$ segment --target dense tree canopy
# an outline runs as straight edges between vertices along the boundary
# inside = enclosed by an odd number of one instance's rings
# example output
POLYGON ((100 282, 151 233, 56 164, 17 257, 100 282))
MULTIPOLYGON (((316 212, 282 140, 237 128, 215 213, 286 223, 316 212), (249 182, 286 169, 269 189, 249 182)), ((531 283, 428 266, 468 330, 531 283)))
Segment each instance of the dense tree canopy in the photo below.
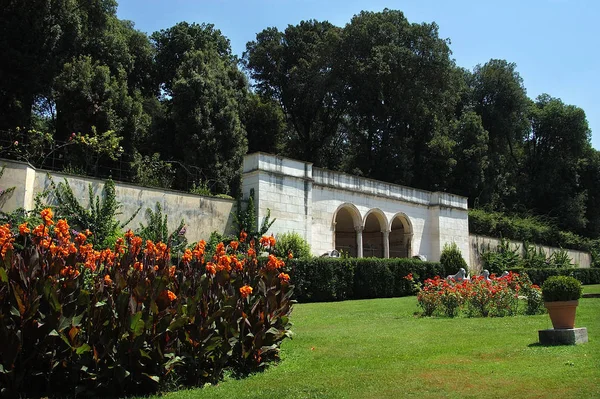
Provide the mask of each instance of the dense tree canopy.
MULTIPOLYGON (((467 71, 454 63, 449 39, 440 37, 436 23, 411 23, 401 11, 361 12, 341 28, 326 21, 309 20, 283 29, 268 26, 248 42, 241 61, 232 53, 229 40, 211 24, 182 22, 150 35, 136 30, 133 23, 116 17, 116 0, 4 0, 0 17, 0 129, 4 140, 23 127, 46 131, 53 140, 64 141, 78 134, 99 140, 103 137, 124 149, 121 162, 132 162, 130 180, 188 190, 192 186, 235 195, 238 191, 242 158, 247 151, 265 151, 308 161, 320 166, 423 189, 452 192, 469 197, 469 206, 545 217, 558 227, 593 237, 600 236, 600 154, 590 146, 590 133, 584 110, 546 94, 530 100, 515 63, 494 58, 467 71)), ((65 152, 64 166, 89 172, 87 152, 65 152)), ((94 165, 105 163, 107 173, 122 165, 114 162, 118 155, 105 150, 95 152, 94 165)))

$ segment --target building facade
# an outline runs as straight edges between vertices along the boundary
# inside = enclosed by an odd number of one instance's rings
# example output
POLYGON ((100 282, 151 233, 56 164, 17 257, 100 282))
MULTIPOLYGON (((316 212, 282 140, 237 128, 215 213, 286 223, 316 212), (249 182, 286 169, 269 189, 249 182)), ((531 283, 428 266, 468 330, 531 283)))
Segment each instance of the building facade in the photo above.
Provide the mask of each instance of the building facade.
POLYGON ((269 211, 277 221, 272 227, 272 233, 296 232, 309 242, 314 255, 319 255, 334 249, 359 257, 412 257, 420 254, 433 261, 437 261, 445 244, 456 243, 467 260, 469 259, 469 242, 467 198, 447 193, 425 191, 314 167, 309 163, 262 153, 255 153, 245 156, 243 168, 243 196, 254 195, 258 220, 262 220, 269 211))

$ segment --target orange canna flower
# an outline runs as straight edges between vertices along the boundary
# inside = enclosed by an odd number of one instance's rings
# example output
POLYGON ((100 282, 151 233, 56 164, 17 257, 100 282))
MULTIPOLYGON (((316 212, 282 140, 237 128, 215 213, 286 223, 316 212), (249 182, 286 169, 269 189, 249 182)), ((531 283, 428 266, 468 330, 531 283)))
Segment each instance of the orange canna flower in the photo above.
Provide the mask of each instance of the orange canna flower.
POLYGON ((275 270, 285 265, 285 263, 273 255, 269 253, 268 261, 265 267, 268 270, 275 270))
POLYGON ((270 245, 270 240, 268 236, 262 236, 259 241, 259 242, 262 246, 267 247, 270 245))
POLYGON ((27 227, 28 223, 29 222, 25 222, 20 225, 19 226, 19 232, 22 236, 23 235, 30 233, 30 229, 27 227))
POLYGON ((239 241, 241 242, 245 242, 246 239, 248 234, 243 230, 240 233, 240 237, 239 241))
POLYGON ((288 253, 288 258, 289 260, 293 259, 293 254, 290 250, 288 253))
POLYGON ((44 236, 48 235, 48 228, 42 224, 41 224, 37 226, 36 226, 33 231, 33 235, 40 238, 44 236))
POLYGON ((10 230, 10 224, 6 224, 1 226, 0 227, 0 254, 4 257, 9 249, 13 249, 14 238, 10 230))
POLYGON ((253 288, 247 285, 245 285, 239 289, 240 295, 241 293, 242 298, 246 298, 253 292, 253 288))
POLYGON ((172 277, 175 275, 176 267, 174 265, 169 268, 169 276, 172 277))
POLYGON ((138 261, 134 263, 134 269, 140 271, 142 271, 143 267, 142 263, 138 261))
POLYGON ((113 282, 108 274, 106 276, 105 274, 104 280, 105 284, 110 285, 113 283, 113 282))
POLYGON ((125 234, 125 238, 127 239, 131 239, 134 235, 133 231, 130 228, 125 234))
POLYGON ((75 242, 80 246, 84 244, 87 239, 87 237, 85 234, 81 233, 79 233, 75 238, 75 242))
POLYGON ((269 244, 271 248, 275 247, 276 243, 276 240, 272 234, 269 238, 269 244))
POLYGON ((282 284, 285 283, 289 283, 290 277, 288 274, 284 273, 280 273, 278 276, 282 284))
POLYGON ((211 262, 208 262, 206 266, 205 265, 206 270, 209 274, 214 275, 216 274, 216 269, 215 265, 211 262))
POLYGON ((256 252, 254 248, 249 248, 247 252, 248 257, 254 257, 256 256, 256 252))
POLYGON ((169 300, 172 301, 176 300, 177 298, 177 297, 172 291, 168 290, 167 291, 167 295, 169 300))
POLYGON ((53 223, 52 219, 53 217, 54 216, 52 211, 51 208, 47 208, 43 210, 42 210, 40 214, 40 215, 44 221, 44 224, 48 225, 52 225, 53 223))
POLYGON ((186 249, 182 257, 182 262, 185 264, 189 264, 192 259, 192 257, 193 255, 191 250, 190 249, 186 249))
POLYGON ((231 241, 229 245, 234 251, 237 251, 239 244, 239 242, 237 241, 231 241))

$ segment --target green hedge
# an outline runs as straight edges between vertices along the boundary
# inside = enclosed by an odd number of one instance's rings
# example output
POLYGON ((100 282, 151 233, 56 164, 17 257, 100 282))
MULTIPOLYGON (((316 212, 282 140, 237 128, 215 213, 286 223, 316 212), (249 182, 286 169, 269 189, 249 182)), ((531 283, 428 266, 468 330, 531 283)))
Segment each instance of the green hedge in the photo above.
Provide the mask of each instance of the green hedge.
POLYGON ((545 268, 541 269, 525 268, 512 268, 508 270, 518 273, 527 273, 533 283, 541 286, 549 276, 572 276, 579 280, 583 285, 594 284, 600 284, 600 268, 589 268, 585 269, 581 268, 545 268))
POLYGON ((455 269, 447 273, 440 263, 423 261, 412 259, 349 258, 345 259, 329 258, 314 258, 310 259, 295 259, 289 262, 290 273, 295 287, 294 291, 298 302, 319 302, 369 298, 379 298, 412 295, 413 287, 404 277, 411 273, 421 281, 439 275, 443 276, 456 273, 455 269))

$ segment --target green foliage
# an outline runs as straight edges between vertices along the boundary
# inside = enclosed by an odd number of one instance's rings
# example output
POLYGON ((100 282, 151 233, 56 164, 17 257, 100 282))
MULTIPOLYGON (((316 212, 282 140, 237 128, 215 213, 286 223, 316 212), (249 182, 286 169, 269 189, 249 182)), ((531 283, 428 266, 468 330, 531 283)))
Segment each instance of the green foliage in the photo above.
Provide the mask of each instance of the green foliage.
POLYGON ((505 271, 520 266, 521 260, 517 248, 512 249, 509 240, 502 239, 495 250, 487 251, 482 254, 483 268, 488 270, 492 274, 500 275, 505 271))
POLYGON ((526 243, 523 244, 524 251, 522 263, 524 268, 538 268, 551 267, 550 262, 548 262, 545 251, 541 248, 537 249, 535 245, 529 245, 526 243))
POLYGON ((234 222, 239 232, 244 231, 251 237, 257 239, 265 235, 276 220, 277 219, 270 220, 270 210, 267 208, 267 214, 263 219, 260 226, 258 226, 256 216, 256 208, 254 204, 254 192, 252 189, 251 191, 245 207, 242 204, 242 200, 238 198, 236 212, 234 215, 234 222))
POLYGON ((102 247, 110 247, 114 245, 115 241, 121 234, 121 229, 125 227, 138 213, 141 207, 126 221, 123 224, 116 219, 119 214, 120 205, 116 198, 115 183, 111 180, 107 180, 102 190, 102 197, 98 196, 94 196, 92 185, 88 185, 88 196, 89 204, 87 209, 80 204, 79 200, 75 195, 66 178, 63 182, 55 183, 51 182, 51 189, 48 194, 51 200, 55 202, 55 211, 58 218, 64 218, 70 220, 73 227, 81 231, 88 229, 94 234, 89 239, 95 244, 102 247))
POLYGON ((354 262, 350 259, 322 258, 305 258, 303 259, 294 259, 288 263, 291 275, 295 285, 295 297, 302 302, 313 302, 336 301, 346 300, 354 298, 353 291, 354 262))
POLYGON ((449 244, 445 244, 440 257, 440 262, 445 269, 451 271, 455 271, 454 274, 462 268, 466 271, 465 276, 469 275, 468 265, 462 256, 462 254, 456 243, 452 242, 454 243, 449 244))
POLYGON ((295 258, 303 259, 311 257, 311 253, 310 246, 306 240, 299 234, 295 232, 290 232, 288 233, 278 234, 276 237, 277 243, 275 252, 276 256, 283 258, 287 258, 290 253, 295 258))
POLYGON ((207 183, 205 182, 200 182, 196 185, 195 181, 190 189, 190 193, 198 195, 211 196, 212 196, 212 193, 207 183))
POLYGON ((582 237, 570 232, 562 231, 558 229, 552 224, 538 217, 522 217, 496 212, 490 212, 480 209, 471 209, 469 212, 469 233, 485 235, 493 237, 502 237, 512 240, 545 245, 563 248, 568 248, 593 252, 593 248, 599 246, 598 240, 593 240, 582 237))
POLYGON ((418 261, 414 259, 346 258, 328 258, 316 257, 304 259, 294 259, 288 264, 291 268, 290 273, 295 285, 296 298, 301 302, 317 302, 413 295, 414 291, 413 285, 403 277, 412 272, 420 281, 439 275, 445 275, 446 271, 439 263, 418 261))
POLYGON ((139 153, 136 150, 133 155, 133 160, 131 163, 131 167, 134 176, 133 181, 138 184, 149 187, 171 188, 175 178, 175 172, 170 163, 162 161, 159 153, 155 153, 151 156, 143 156, 139 153))
POLYGON ((575 278, 585 285, 594 284, 600 284, 600 268, 550 268, 534 269, 512 268, 510 271, 521 273, 526 271, 534 284, 541 285, 551 276, 571 276, 575 278))
POLYGON ((168 215, 163 215, 162 207, 158 201, 155 206, 155 212, 150 208, 146 208, 145 216, 147 220, 147 225, 140 224, 137 234, 145 241, 149 240, 157 243, 160 242, 168 244, 172 251, 172 255, 178 259, 180 258, 188 243, 186 236, 186 226, 183 218, 177 227, 169 235, 168 226, 168 215))
POLYGON ((577 300, 581 297, 583 290, 580 281, 573 277, 569 276, 551 276, 542 284, 542 293, 544 301, 548 302, 577 300))

